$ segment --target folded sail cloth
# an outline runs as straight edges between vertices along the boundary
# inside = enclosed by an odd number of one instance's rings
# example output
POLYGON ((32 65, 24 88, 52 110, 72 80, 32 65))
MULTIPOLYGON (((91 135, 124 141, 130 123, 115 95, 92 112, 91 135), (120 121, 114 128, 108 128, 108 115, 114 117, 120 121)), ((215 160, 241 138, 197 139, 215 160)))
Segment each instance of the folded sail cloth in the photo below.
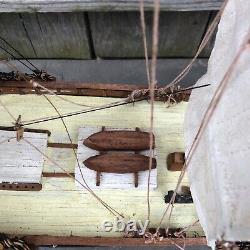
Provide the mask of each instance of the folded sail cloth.
MULTIPOLYGON (((205 129, 198 146, 194 153, 187 170, 193 198, 195 203, 200 221, 210 245, 213 245, 215 240, 238 241, 245 241, 250 240, 250 198, 249 200, 250 188, 249 182, 250 176, 250 170, 249 166, 250 158, 250 100, 249 96, 250 92, 250 47, 248 44, 242 52, 233 68, 230 70, 227 85, 219 102, 205 129)), ((198 81, 196 85, 211 83, 211 86, 192 93, 185 119, 185 135, 186 153, 188 152, 200 126, 202 119, 215 92, 250 32, 250 0, 229 0, 220 22, 214 48, 209 60, 207 73, 198 81)))

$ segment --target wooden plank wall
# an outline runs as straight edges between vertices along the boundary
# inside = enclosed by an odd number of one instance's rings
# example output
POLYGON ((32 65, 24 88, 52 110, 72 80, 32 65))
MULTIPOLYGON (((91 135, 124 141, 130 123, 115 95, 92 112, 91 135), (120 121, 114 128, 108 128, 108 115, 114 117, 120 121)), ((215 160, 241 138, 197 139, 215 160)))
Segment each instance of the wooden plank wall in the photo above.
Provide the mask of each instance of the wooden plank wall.
MULTIPOLYGON (((140 20, 140 14, 137 12, 118 12, 106 13, 94 12, 89 14, 95 52, 98 57, 105 58, 111 57, 120 58, 129 58, 133 57, 140 58, 144 58, 144 49, 143 47, 140 20)), ((188 12, 162 12, 160 17, 159 40, 159 57, 192 57, 195 53, 199 45, 208 20, 209 12, 203 11, 205 12, 194 12, 191 14, 188 12)), ((147 29, 147 38, 149 51, 149 56, 151 56, 152 38, 152 13, 146 13, 145 17, 147 29)))
MULTIPOLYGON (((90 12, 54 13, 0 13, 0 36, 4 38, 23 54, 26 58, 51 59, 85 59, 108 58, 143 58, 144 56, 141 30, 140 25, 139 11, 127 12, 90 12)), ((193 12, 161 12, 160 21, 160 26, 159 57, 164 58, 174 57, 175 58, 191 58, 195 53, 207 28, 208 24, 211 20, 212 11, 197 11, 193 12)), ((146 12, 147 36, 149 43, 149 48, 151 47, 152 27, 152 12, 146 12)), ((212 47, 211 43, 205 50, 204 57, 208 57, 212 47)), ((0 51, 0 58, 12 58, 2 51, 0 51)), ((0 46, 5 44, 0 40, 0 46)), ((21 57, 15 54, 17 58, 21 57)))
MULTIPOLYGON (((86 11, 131 11, 138 10, 138 0, 97 0, 80 0, 76 1, 68 0, 61 1, 61 0, 46 1, 26 0, 2 0, 0 7, 0 12, 63 12, 86 11)), ((166 0, 160 0, 161 10, 168 11, 187 11, 210 10, 218 10, 221 6, 224 0, 166 0)), ((146 10, 153 10, 154 6, 154 0, 147 0, 144 4, 146 10)))

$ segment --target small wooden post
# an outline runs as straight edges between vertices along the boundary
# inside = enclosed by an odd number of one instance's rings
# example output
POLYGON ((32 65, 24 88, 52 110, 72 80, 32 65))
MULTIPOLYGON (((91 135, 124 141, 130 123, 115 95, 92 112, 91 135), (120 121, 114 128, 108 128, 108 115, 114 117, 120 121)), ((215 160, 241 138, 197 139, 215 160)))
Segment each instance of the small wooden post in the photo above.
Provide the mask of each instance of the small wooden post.
POLYGON ((100 182, 101 172, 97 172, 96 175, 96 186, 100 186, 100 182))
POLYGON ((135 187, 138 187, 138 172, 134 173, 134 179, 135 187))
POLYGON ((167 157, 167 167, 169 171, 181 171, 183 167, 185 160, 185 154, 182 152, 176 152, 169 154, 167 157))

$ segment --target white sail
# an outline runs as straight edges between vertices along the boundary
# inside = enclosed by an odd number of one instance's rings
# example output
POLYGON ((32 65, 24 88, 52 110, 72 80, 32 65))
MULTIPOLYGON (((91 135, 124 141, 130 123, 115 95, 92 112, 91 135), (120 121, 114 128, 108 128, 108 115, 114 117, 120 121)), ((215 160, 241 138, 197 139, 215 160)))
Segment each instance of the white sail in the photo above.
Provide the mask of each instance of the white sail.
MULTIPOLYGON (((226 88, 220 101, 203 134, 197 150, 195 152, 187 170, 192 193, 200 221, 210 245, 216 240, 239 241, 250 241, 250 43, 241 54, 237 63, 232 71, 226 88)), ((196 86, 204 84, 211 84, 210 87, 201 89, 193 92, 191 96, 185 120, 185 134, 186 152, 188 152, 200 125, 204 114, 216 90, 240 49, 250 31, 250 0, 229 0, 219 25, 214 48, 209 60, 207 73, 197 82, 196 86)))

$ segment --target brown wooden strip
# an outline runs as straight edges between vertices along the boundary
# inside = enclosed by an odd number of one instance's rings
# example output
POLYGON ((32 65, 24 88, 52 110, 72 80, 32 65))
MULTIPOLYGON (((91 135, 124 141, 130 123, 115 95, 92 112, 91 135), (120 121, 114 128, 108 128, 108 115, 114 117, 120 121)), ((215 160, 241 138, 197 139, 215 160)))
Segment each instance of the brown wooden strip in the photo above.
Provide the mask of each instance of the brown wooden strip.
POLYGON ((96 186, 100 186, 101 173, 99 172, 97 172, 96 175, 96 186))
MULTIPOLYGON (((61 81, 53 82, 44 82, 46 81, 40 83, 45 87, 51 90, 55 93, 59 95, 89 96, 114 97, 127 97, 132 91, 143 87, 143 86, 128 84, 120 84, 98 83, 92 83, 70 82, 59 82, 61 81)), ((32 84, 28 84, 27 82, 23 81, 0 81, 0 93, 3 94, 43 94, 48 92, 40 88, 39 89, 35 89, 32 84)))
MULTIPOLYGON (((62 81, 44 81, 40 83, 47 88, 56 90, 57 89, 61 89, 61 91, 65 89, 91 89, 110 90, 125 90, 130 91, 143 87, 142 85, 127 84, 111 83, 86 83, 82 82, 66 81, 68 82, 62 81)), ((3 87, 12 87, 29 88, 27 87, 33 88, 33 86, 30 82, 29 84, 25 81, 0 81, 0 86, 3 87)))
POLYGON ((135 172, 134 175, 134 183, 135 187, 138 187, 138 181, 139 177, 138 176, 138 172, 135 172))
MULTIPOLYGON (((66 173, 59 173, 47 172, 43 172, 42 175, 43 177, 47 177, 58 178, 71 177, 66 173)), ((76 175, 73 173, 69 173, 70 175, 74 177, 76 175)))
POLYGON ((0 190, 17 191, 40 191, 42 189, 42 185, 38 183, 0 183, 0 190))
MULTIPOLYGON (((78 246, 140 246, 150 245, 159 246, 173 246, 175 242, 175 244, 182 245, 184 241, 183 239, 174 239, 166 238, 161 241, 154 242, 146 244, 144 238, 124 238, 112 237, 98 238, 90 237, 68 236, 70 237, 64 236, 58 236, 36 235, 30 235, 23 238, 23 239, 27 244, 35 246, 51 245, 78 246)), ((198 237, 196 238, 185 238, 185 243, 187 246, 198 245, 205 245, 208 243, 204 237, 198 237)))
MULTIPOLYGON (((51 132, 48 130, 40 129, 24 128, 24 132, 40 133, 43 133, 48 134, 49 137, 51 135, 51 132)), ((15 131, 17 130, 13 127, 0 126, 0 130, 11 131, 15 131)))
POLYGON ((77 149, 78 147, 78 145, 77 144, 65 143, 52 143, 48 142, 47 146, 49 147, 56 148, 62 148, 77 149))

